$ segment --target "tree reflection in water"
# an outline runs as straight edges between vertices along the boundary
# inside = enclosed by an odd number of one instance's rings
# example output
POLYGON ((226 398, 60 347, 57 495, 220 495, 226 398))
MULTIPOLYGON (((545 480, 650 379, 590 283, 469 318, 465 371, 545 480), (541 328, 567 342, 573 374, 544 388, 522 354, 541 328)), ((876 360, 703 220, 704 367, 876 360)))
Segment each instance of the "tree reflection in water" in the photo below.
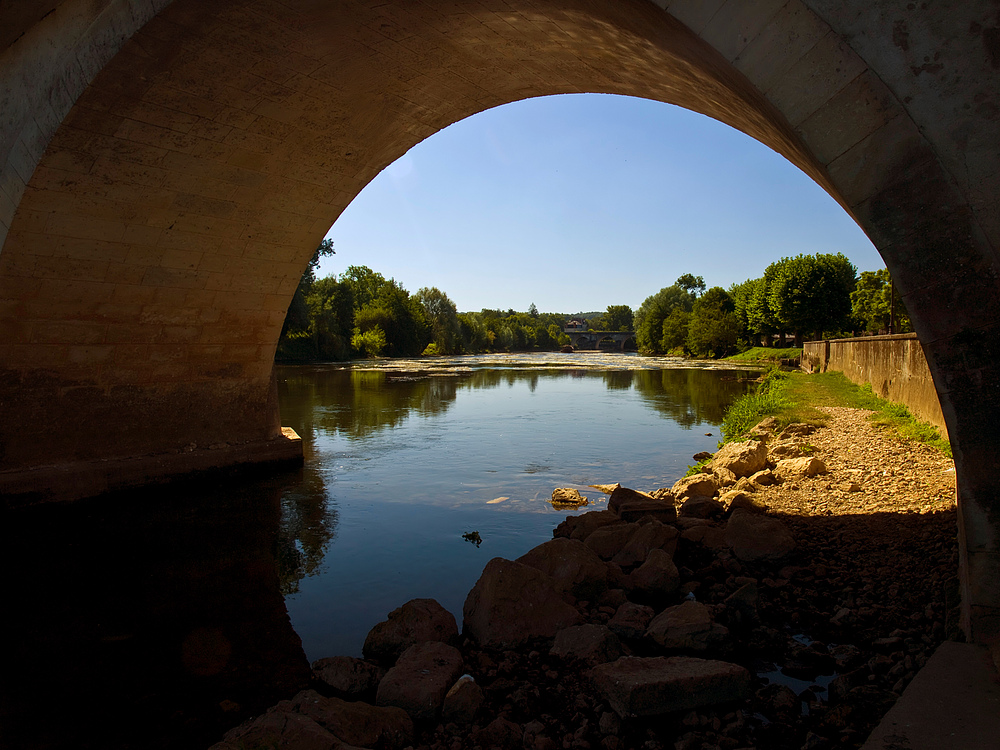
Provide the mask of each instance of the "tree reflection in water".
MULTIPOLYGON (((511 388, 522 381, 533 394, 541 382, 571 379, 601 379, 609 392, 635 390, 641 401, 686 430, 703 423, 720 424, 725 407, 746 390, 756 372, 679 369, 502 368, 471 369, 458 367, 424 371, 354 369, 319 365, 279 367, 279 390, 283 423, 293 425, 303 439, 307 462, 300 484, 284 491, 277 557, 283 594, 298 594, 302 579, 322 572, 325 553, 337 534, 338 510, 325 486, 316 445, 319 438, 339 436, 368 449, 367 441, 383 432, 399 427, 413 416, 428 417, 442 415, 455 405, 459 392, 511 388)), ((537 429, 565 430, 565 423, 550 425, 539 423, 537 429)))
POLYGON ((689 429, 698 424, 706 423, 721 424, 726 407, 737 397, 747 392, 749 382, 758 376, 756 372, 736 371, 716 372, 701 370, 666 369, 662 370, 640 370, 634 372, 634 384, 644 401, 682 426, 689 429))

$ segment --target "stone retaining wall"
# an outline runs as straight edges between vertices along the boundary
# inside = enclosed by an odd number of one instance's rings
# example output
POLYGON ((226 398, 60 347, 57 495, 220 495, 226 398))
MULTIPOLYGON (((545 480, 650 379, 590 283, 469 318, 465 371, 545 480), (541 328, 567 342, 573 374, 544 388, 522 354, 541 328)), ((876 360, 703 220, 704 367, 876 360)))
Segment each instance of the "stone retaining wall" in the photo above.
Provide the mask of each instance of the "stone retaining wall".
POLYGON ((944 437, 948 434, 939 400, 922 347, 915 334, 905 334, 805 342, 800 367, 807 372, 824 372, 831 370, 843 372, 853 383, 870 384, 876 395, 906 405, 914 415, 938 428, 944 437))

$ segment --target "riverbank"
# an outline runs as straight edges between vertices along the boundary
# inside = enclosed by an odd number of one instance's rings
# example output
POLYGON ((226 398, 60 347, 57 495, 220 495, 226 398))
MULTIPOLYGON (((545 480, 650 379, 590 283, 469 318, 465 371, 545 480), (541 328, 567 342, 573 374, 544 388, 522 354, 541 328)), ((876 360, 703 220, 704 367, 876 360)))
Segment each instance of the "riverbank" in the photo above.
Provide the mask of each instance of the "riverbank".
POLYGON ((828 408, 826 427, 805 426, 768 435, 767 469, 715 459, 710 470, 655 496, 680 514, 672 521, 666 511, 634 521, 607 510, 571 516, 553 532, 556 538, 514 562, 491 561, 466 603, 463 635, 436 610, 430 615, 405 606, 372 632, 395 632, 393 649, 366 650, 366 658, 317 662, 311 689, 230 735, 220 749, 278 740, 280 746, 335 747, 342 742, 365 747, 466 748, 724 748, 857 748, 943 638, 957 632, 954 473, 949 460, 924 445, 899 441, 870 423, 859 410, 828 408), (664 679, 657 683, 655 706, 631 702, 605 673, 616 664, 682 667, 683 693, 701 698, 671 703, 664 679), (705 669, 727 672, 741 686, 734 695, 708 689, 705 669), (554 589, 537 600, 561 605, 541 616, 519 607, 537 587, 554 589), (421 654, 418 645, 396 660, 404 647, 422 640, 442 641, 439 653, 421 654), (416 633, 428 620, 446 622, 434 637, 416 633), (368 734, 351 733, 349 727, 363 724, 368 734), (437 682, 433 690, 424 675, 433 673, 437 682), (490 601, 501 610, 491 618, 490 601))

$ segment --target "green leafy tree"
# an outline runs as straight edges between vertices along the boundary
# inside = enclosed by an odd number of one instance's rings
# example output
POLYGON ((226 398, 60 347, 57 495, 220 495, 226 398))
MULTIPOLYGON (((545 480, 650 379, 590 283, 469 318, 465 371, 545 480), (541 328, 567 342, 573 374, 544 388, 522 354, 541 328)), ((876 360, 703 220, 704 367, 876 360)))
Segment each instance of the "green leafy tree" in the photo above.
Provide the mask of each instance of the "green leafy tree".
POLYGON ((309 317, 305 299, 316 279, 315 273, 322 258, 335 254, 332 240, 324 239, 317 248, 302 275, 295 292, 283 325, 282 336, 289 330, 298 331, 307 329, 309 324, 309 317))
POLYGON ((430 326, 431 342, 436 345, 437 352, 441 354, 455 354, 461 349, 461 335, 456 305, 450 299, 446 294, 435 287, 419 289, 415 296, 423 306, 426 319, 430 326))
POLYGON ((480 353, 488 350, 491 343, 490 334, 479 313, 459 313, 458 317, 460 340, 460 350, 465 353, 480 353))
POLYGON ((354 348, 368 358, 378 358, 387 345, 385 334, 377 324, 364 331, 358 328, 355 328, 352 336, 351 343, 354 348))
POLYGON ((905 307, 901 299, 891 283, 890 275, 887 269, 861 272, 854 291, 850 295, 853 319, 868 332, 875 332, 889 330, 893 297, 895 302, 895 323, 893 333, 903 333, 912 331, 912 325, 905 307))
POLYGON ((767 302, 778 324, 784 329, 794 332, 796 345, 801 345, 805 333, 815 332, 820 339, 824 330, 841 330, 846 327, 851 310, 850 292, 855 288, 856 269, 844 255, 836 254, 799 255, 792 258, 784 258, 777 262, 772 282, 767 289, 767 302))
POLYGON ((693 275, 688 273, 681 276, 676 280, 675 285, 696 296, 705 292, 706 286, 703 277, 693 275))
MULTIPOLYGON (((664 351, 661 344, 663 332, 663 322, 676 307, 690 312, 697 297, 693 290, 698 288, 700 278, 685 274, 674 285, 664 288, 646 299, 635 314, 634 319, 637 343, 641 351, 655 353, 664 351)), ((701 281, 702 288, 705 283, 701 281)))
POLYGON ((751 330, 750 319, 750 309, 755 291, 758 285, 762 283, 762 279, 751 279, 739 284, 733 284, 727 291, 734 304, 734 314, 738 324, 739 337, 748 346, 753 346, 757 344, 758 337, 756 332, 751 330))
POLYGON ((603 317, 603 324, 605 327, 599 330, 616 331, 629 331, 633 330, 634 318, 634 313, 630 306, 626 305, 609 305, 603 317))
POLYGON ((418 356, 430 341, 430 326, 427 322, 423 307, 419 301, 411 297, 403 287, 393 280, 385 282, 371 301, 359 309, 355 316, 355 323, 360 332, 364 333, 377 327, 381 329, 385 338, 384 356, 395 357, 405 357, 418 356))
POLYGON ((310 308, 307 300, 316 281, 315 273, 322 258, 335 254, 332 240, 324 239, 316 249, 301 277, 288 309, 282 328, 276 353, 276 359, 313 359, 318 357, 314 338, 310 308))
POLYGON ((691 318, 692 314, 680 307, 675 307, 663 321, 662 327, 661 350, 667 352, 682 348, 687 353, 687 342, 691 318))
POLYGON ((777 264, 771 264, 765 271, 764 276, 755 283, 749 294, 747 302, 747 313, 748 327, 751 332, 763 336, 763 346, 770 346, 772 336, 778 332, 779 324, 770 303, 769 290, 777 273, 778 268, 777 264))
POLYGON ((314 281, 307 299, 310 321, 310 333, 313 344, 313 351, 316 359, 331 360, 344 360, 350 358, 351 353, 350 342, 352 329, 354 328, 354 304, 352 291, 350 287, 337 281, 333 276, 314 281))
POLYGON ((729 294, 722 287, 713 287, 705 292, 693 305, 688 333, 687 345, 689 350, 697 356, 706 356, 723 357, 735 352, 738 339, 739 328, 737 319, 734 312, 735 306, 729 294))
POLYGON ((349 266, 340 277, 340 281, 349 285, 352 291, 356 307, 360 309, 370 304, 377 298, 384 287, 389 283, 382 274, 376 272, 365 266, 349 266))

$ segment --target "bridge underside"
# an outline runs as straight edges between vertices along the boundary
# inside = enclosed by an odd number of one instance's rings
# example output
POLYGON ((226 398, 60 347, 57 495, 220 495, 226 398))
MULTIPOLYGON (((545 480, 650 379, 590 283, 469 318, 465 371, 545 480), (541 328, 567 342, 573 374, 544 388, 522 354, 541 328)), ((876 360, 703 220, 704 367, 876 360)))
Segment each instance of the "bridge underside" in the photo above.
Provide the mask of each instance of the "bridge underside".
POLYGON ((0 492, 52 496, 44 476, 58 470, 105 477, 80 487, 101 486, 122 462, 160 462, 163 476, 182 471, 203 449, 246 454, 284 444, 270 382, 275 343, 297 280, 320 239, 347 204, 380 170, 428 135, 477 111, 527 97, 576 92, 622 93, 676 104, 729 123, 791 160, 838 200, 874 240, 901 290, 934 374, 958 464, 966 625, 973 638, 995 642, 1000 638, 1000 493, 994 475, 1000 460, 1000 126, 1000 21, 995 3, 983 0, 953 4, 809 0, 478 0, 425 0, 419 3, 315 2, 311 0, 27 0, 0 8, 0 405, 0 492))

